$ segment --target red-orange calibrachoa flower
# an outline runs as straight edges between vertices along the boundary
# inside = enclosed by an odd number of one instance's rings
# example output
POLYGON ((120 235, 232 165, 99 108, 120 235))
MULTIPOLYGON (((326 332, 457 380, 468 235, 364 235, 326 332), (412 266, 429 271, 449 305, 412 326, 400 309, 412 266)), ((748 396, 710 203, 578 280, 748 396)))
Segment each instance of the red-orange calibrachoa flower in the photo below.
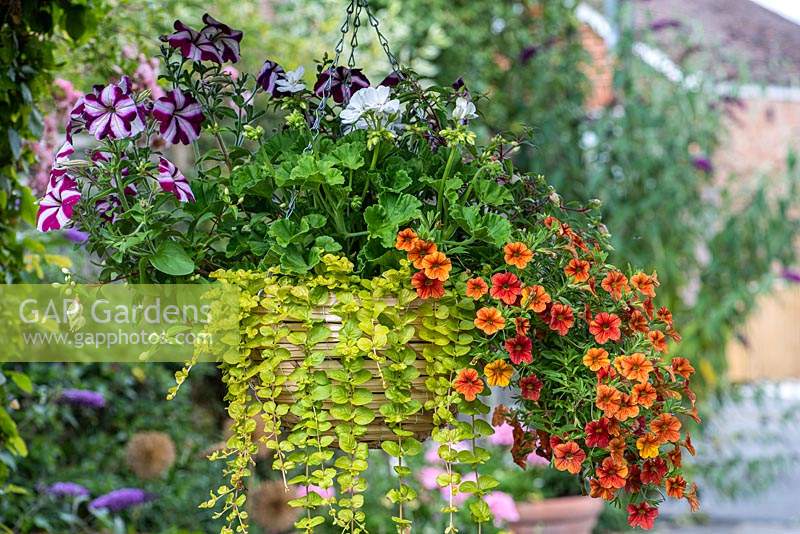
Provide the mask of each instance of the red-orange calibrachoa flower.
POLYGON ((572 258, 564 269, 565 274, 570 277, 573 278, 576 283, 584 282, 590 278, 590 264, 588 261, 572 258))
POLYGON ((659 330, 652 330, 646 335, 656 351, 664 353, 668 351, 666 337, 664 333, 659 330))
POLYGON ((654 304, 652 299, 648 297, 642 304, 644 310, 648 318, 652 320, 654 316, 654 304))
POLYGON ((668 458, 674 467, 679 468, 682 466, 682 455, 680 447, 677 443, 672 450, 667 453, 668 458))
POLYGON ((562 336, 566 335, 574 323, 574 316, 572 308, 568 305, 560 303, 554 303, 551 307, 548 325, 551 329, 557 332, 562 336))
POLYGON ((523 288, 522 293, 522 304, 529 309, 537 313, 540 313, 546 309, 547 304, 551 302, 551 298, 542 285, 534 285, 532 286, 523 288))
POLYGON ((522 362, 527 363, 532 363, 532 342, 526 335, 518 335, 513 338, 510 338, 505 341, 504 345, 509 354, 511 362, 517 365, 522 362))
POLYGON ((587 447, 596 447, 603 448, 607 447, 611 439, 609 431, 609 419, 604 417, 595 421, 591 421, 585 425, 585 443, 587 447))
POLYGON ((622 296, 622 294, 628 291, 628 279, 624 274, 618 271, 609 271, 601 283, 601 287, 609 293, 614 300, 619 300, 622 296))
POLYGON ((595 336, 596 343, 603 344, 610 340, 614 341, 618 341, 621 336, 620 326, 621 322, 620 318, 616 315, 605 312, 601 312, 594 316, 589 323, 589 332, 595 336))
POLYGON ((640 478, 641 469, 636 465, 634 464, 629 466, 629 474, 626 480, 625 491, 630 494, 637 493, 641 490, 641 482, 640 478))
POLYGON ((586 454, 575 441, 570 441, 565 443, 561 443, 553 447, 553 456, 554 466, 561 471, 567 471, 572 474, 577 474, 580 472, 582 463, 586 458, 586 454))
POLYGON ((617 437, 611 440, 606 448, 609 452, 611 456, 616 461, 623 461, 624 459, 625 452, 627 448, 625 441, 621 438, 617 437))
POLYGON ((490 296, 500 300, 506 304, 511 305, 515 304, 522 291, 522 284, 518 277, 512 273, 508 272, 502 272, 491 276, 492 286, 490 290, 490 296))
POLYGON ((527 400, 536 401, 539 399, 541 391, 543 385, 540 379, 536 375, 532 374, 519 379, 519 386, 522 397, 527 400))
POLYGON ((440 280, 427 277, 424 272, 420 271, 412 275, 411 284, 416 289, 418 296, 422 299, 427 299, 431 298, 436 299, 441 298, 445 293, 443 282, 440 280))
POLYGON ((649 327, 648 322, 646 318, 642 312, 638 310, 634 310, 631 314, 628 323, 631 330, 639 332, 646 333, 649 331, 649 327))
POLYGON ((663 478, 668 471, 668 467, 664 459, 659 457, 647 460, 643 463, 641 470, 640 477, 641 481, 646 484, 651 484, 660 485, 663 478))
POLYGON ((620 407, 614 415, 614 418, 620 421, 624 421, 631 418, 637 417, 639 414, 639 407, 632 395, 622 394, 620 401, 620 407))
POLYGON ((596 372, 609 366, 610 362, 608 352, 601 348, 589 348, 584 356, 582 361, 591 371, 596 372))
POLYGON ((522 317, 518 317, 514 319, 515 327, 515 331, 516 335, 526 335, 530 329, 530 320, 526 318, 522 317))
POLYGON ((698 511, 700 507, 699 501, 697 495, 697 484, 693 483, 689 491, 685 493, 684 497, 690 505, 690 511, 694 512, 698 511))
POLYGON ((619 489, 624 488, 628 474, 628 466, 626 462, 618 462, 610 457, 606 457, 596 469, 596 475, 597 479, 603 487, 610 488, 619 489))
POLYGON ((603 411, 606 417, 610 417, 615 415, 619 411, 622 399, 622 393, 613 386, 609 386, 602 384, 597 385, 596 400, 596 406, 603 411))
POLYGON ((417 239, 412 244, 411 250, 408 251, 408 258, 416 269, 422 269, 423 267, 422 262, 424 257, 438 251, 435 243, 422 240, 423 239, 417 239))
POLYGON ((678 475, 673 477, 666 479, 665 484, 666 491, 668 496, 677 499, 683 498, 686 489, 687 483, 685 479, 682 476, 678 475))
POLYGON ((418 237, 416 233, 410 228, 406 228, 398 233, 396 239, 395 248, 399 250, 406 251, 411 251, 413 247, 414 242, 418 237))
POLYGON ((459 372, 453 384, 454 388, 458 393, 462 394, 467 401, 474 401, 477 395, 482 392, 484 388, 484 384, 477 370, 470 368, 465 368, 459 372))
POLYGON ((652 506, 646 502, 642 502, 638 504, 630 504, 627 506, 628 516, 628 524, 632 527, 639 527, 645 530, 649 530, 653 528, 656 519, 658 515, 658 508, 652 506))
POLYGON ((655 288, 659 286, 657 274, 648 275, 642 272, 638 272, 630 278, 631 285, 643 294, 651 298, 655 298, 656 295, 655 288))
POLYGON ((484 307, 478 310, 474 323, 476 327, 488 335, 492 335, 502 329, 505 325, 505 320, 500 312, 497 308, 489 307, 484 307))
POLYGON ((650 422, 650 430, 657 436, 661 443, 668 442, 676 442, 680 440, 680 435, 681 423, 674 415, 667 413, 662 413, 650 422))
POLYGON ((613 501, 616 494, 616 490, 612 488, 607 488, 603 487, 599 481, 595 479, 589 479, 590 487, 590 496, 594 498, 600 498, 607 501, 613 501))
POLYGON ((524 269, 531 260, 533 256, 533 252, 522 242, 513 242, 505 245, 504 250, 504 258, 506 263, 517 267, 520 269, 524 269))
POLYGON ((437 251, 424 257, 422 261, 422 267, 427 277, 440 280, 445 281, 449 278, 449 274, 452 268, 451 260, 444 254, 437 251))
POLYGON ((654 370, 652 362, 642 353, 634 353, 629 355, 617 357, 614 362, 615 366, 620 373, 629 380, 644 383, 648 381, 649 374, 654 370))
POLYGON ((687 379, 696 371, 691 364, 688 359, 681 357, 672 358, 671 365, 673 372, 687 379))
POLYGON ((657 398, 657 393, 654 387, 648 382, 644 383, 638 383, 633 386, 631 395, 635 400, 636 403, 643 407, 650 408, 657 398))
POLYGON ((639 454, 643 458, 656 458, 659 454, 659 448, 661 441, 655 433, 648 433, 637 439, 636 444, 639 454))
POLYGON ((483 297, 488 291, 488 286, 484 279, 480 277, 474 277, 476 278, 469 279, 466 283, 466 296, 477 300, 483 297))
POLYGON ((673 323, 673 318, 672 314, 668 308, 663 306, 658 310, 657 315, 658 319, 670 327, 673 323))

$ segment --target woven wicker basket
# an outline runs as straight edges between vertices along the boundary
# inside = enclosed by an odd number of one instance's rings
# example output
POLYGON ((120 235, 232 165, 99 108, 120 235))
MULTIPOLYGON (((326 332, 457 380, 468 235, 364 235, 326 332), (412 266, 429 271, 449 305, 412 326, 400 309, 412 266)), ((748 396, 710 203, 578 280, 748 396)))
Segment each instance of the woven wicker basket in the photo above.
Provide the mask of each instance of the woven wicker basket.
MULTIPOLYGON (((376 417, 367 427, 367 433, 358 441, 368 443, 370 448, 379 448, 382 441, 397 437, 386 424, 379 410, 381 405, 387 402, 382 379, 376 362, 367 359, 364 367, 372 373, 372 378, 360 386, 369 390, 373 395, 372 401, 364 407, 373 411, 376 417)), ((341 318, 329 312, 327 307, 315 309, 312 313, 313 319, 322 319, 331 332, 329 338, 315 346, 315 350, 326 352, 326 359, 316 368, 322 370, 341 368, 338 355, 327 353, 327 349, 333 349, 339 338, 338 333, 342 325, 341 318)), ((415 366, 420 373, 411 386, 411 397, 423 404, 431 398, 431 393, 425 388, 425 382, 428 377, 427 370, 427 363, 422 354, 423 348, 428 344, 415 336, 410 341, 407 346, 416 352, 417 356, 415 366)), ((433 418, 431 413, 421 410, 403 423, 403 429, 412 432, 417 439, 423 440, 430 436, 433 426, 433 418)), ((290 358, 281 363, 278 372, 286 376, 290 375, 294 369, 302 365, 305 355, 302 347, 284 341, 280 346, 290 351, 290 358)), ((284 404, 294 404, 293 392, 297 390, 288 380, 277 402, 284 404)), ((283 422, 288 428, 298 422, 297 417, 290 413, 283 417, 283 422)), ((297 322, 285 322, 285 326, 294 331, 305 329, 304 324, 297 322)), ((325 407, 333 406, 332 401, 322 401, 325 407)), ((332 420, 335 429, 337 420, 332 420)))

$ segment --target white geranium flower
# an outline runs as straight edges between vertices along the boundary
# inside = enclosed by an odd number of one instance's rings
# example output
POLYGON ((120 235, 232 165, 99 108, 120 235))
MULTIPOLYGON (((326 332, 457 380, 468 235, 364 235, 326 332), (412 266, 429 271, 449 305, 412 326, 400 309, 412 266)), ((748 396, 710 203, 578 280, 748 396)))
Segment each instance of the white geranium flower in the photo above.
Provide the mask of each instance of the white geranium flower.
POLYGON ((456 104, 451 116, 453 120, 460 121, 465 121, 471 119, 477 118, 476 109, 475 105, 471 101, 464 97, 457 97, 456 104))
POLYGON ((276 82, 276 87, 278 91, 285 93, 294 93, 299 92, 305 89, 305 84, 301 82, 304 72, 304 67, 300 66, 296 70, 285 72, 276 82))
POLYGON ((390 87, 381 86, 376 88, 368 87, 357 91, 352 97, 346 108, 340 114, 343 125, 358 129, 377 128, 387 126, 394 131, 400 127, 397 120, 401 110, 400 101, 396 99, 390 99, 390 87))

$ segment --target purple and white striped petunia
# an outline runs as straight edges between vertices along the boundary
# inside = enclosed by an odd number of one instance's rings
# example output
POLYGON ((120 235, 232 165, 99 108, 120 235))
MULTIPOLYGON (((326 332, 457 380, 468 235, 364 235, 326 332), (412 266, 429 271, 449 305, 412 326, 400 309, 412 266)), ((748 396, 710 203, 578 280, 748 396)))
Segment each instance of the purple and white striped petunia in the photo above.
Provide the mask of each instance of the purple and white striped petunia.
POLYGON ((286 72, 280 65, 275 62, 270 60, 266 60, 257 76, 257 84, 267 93, 274 97, 283 95, 277 88, 277 82, 281 76, 286 72))
POLYGON ((369 87, 370 83, 366 76, 362 73, 361 69, 348 69, 347 67, 339 66, 334 69, 328 68, 321 72, 314 87, 314 91, 317 96, 322 98, 325 92, 331 95, 336 103, 340 104, 348 102, 353 94, 364 88, 369 87))
POLYGON ((191 95, 185 94, 178 89, 170 91, 156 101, 153 110, 153 116, 160 124, 160 134, 168 142, 172 144, 182 143, 188 145, 199 137, 201 125, 205 118, 200 105, 191 95))
POLYGON ((145 126, 136 103, 130 95, 126 93, 124 88, 117 84, 111 84, 103 88, 99 94, 90 94, 85 97, 83 114, 88 131, 99 140, 109 137, 115 139, 130 137, 144 130, 145 126))
POLYGON ((74 206, 80 198, 81 194, 77 187, 76 183, 70 176, 65 175, 53 185, 49 186, 46 195, 39 201, 39 210, 37 216, 37 227, 39 231, 46 232, 52 230, 58 230, 64 227, 70 222, 73 212, 74 206))
POLYGON ((68 140, 61 146, 56 153, 55 158, 55 166, 58 167, 62 164, 68 161, 70 157, 75 151, 75 150, 71 142, 68 140))
POLYGON ((158 181, 164 191, 173 193, 180 202, 194 202, 195 198, 187 180, 180 170, 177 169, 175 165, 164 157, 160 157, 158 168, 159 172, 158 181))
POLYGON ((218 21, 207 13, 203 15, 203 22, 207 25, 199 32, 208 38, 216 47, 221 57, 222 61, 229 61, 235 64, 240 58, 240 44, 243 34, 240 30, 234 30, 225 24, 218 21))
POLYGON ((217 63, 222 63, 222 58, 219 50, 217 46, 205 33, 197 31, 187 26, 177 19, 174 23, 174 28, 176 31, 166 38, 167 41, 171 47, 179 49, 183 57, 195 61, 213 61, 217 63))

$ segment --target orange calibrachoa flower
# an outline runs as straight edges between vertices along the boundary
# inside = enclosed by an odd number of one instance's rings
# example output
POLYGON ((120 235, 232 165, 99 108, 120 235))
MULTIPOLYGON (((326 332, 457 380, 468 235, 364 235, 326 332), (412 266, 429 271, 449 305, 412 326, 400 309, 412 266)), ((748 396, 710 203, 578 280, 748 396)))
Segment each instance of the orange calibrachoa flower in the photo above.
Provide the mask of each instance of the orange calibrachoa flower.
POLYGON ((477 370, 470 368, 465 368, 459 372, 453 384, 455 390, 464 396, 465 400, 470 401, 474 401, 477 395, 482 392, 484 388, 484 384, 479 375, 477 370))
POLYGON ((584 282, 589 279, 590 265, 588 261, 572 258, 564 269, 565 274, 570 277, 573 278, 576 283, 584 282))
POLYGON ((626 479, 628 475, 628 466, 626 462, 618 462, 610 457, 606 457, 596 469, 596 477, 601 486, 608 488, 620 489, 624 487, 626 483, 626 479))
POLYGON ((520 269, 524 269, 533 257, 533 253, 523 242, 513 242, 505 245, 504 250, 504 259, 507 264, 512 265, 520 269))
POLYGON ((402 230, 397 234, 395 246, 396 249, 408 252, 412 250, 414 243, 418 237, 416 233, 410 228, 405 228, 407 229, 402 230))
POLYGON ((601 384, 597 386, 596 399, 596 406, 603 411, 606 417, 612 417, 618 412, 621 406, 622 397, 622 393, 614 387, 601 384))
POLYGON ((548 324, 551 329, 557 332, 562 336, 565 336, 574 323, 574 317, 572 308, 568 305, 560 303, 555 303, 551 306, 548 324))
POLYGON ((424 272, 420 271, 412 275, 411 284, 416 289, 418 296, 422 299, 427 299, 431 298, 436 299, 441 298, 445 293, 443 282, 440 280, 427 277, 424 272))
POLYGON ((616 461, 620 462, 624 461, 624 455, 627 448, 624 439, 618 437, 611 439, 606 449, 608 450, 612 458, 616 461))
POLYGON ((589 348, 584 356, 582 361, 591 371, 596 372, 603 368, 609 367, 610 361, 608 352, 601 348, 589 348))
POLYGON ((508 272, 504 272, 494 274, 491 279, 492 283, 490 290, 490 296, 500 300, 506 304, 511 305, 515 304, 522 291, 522 285, 518 277, 512 273, 508 272))
POLYGON ((631 418, 637 417, 639 414, 639 407, 632 395, 622 394, 620 401, 620 407, 614 415, 613 417, 619 421, 624 421, 631 418))
POLYGON ((488 363, 484 368, 484 374, 486 375, 488 384, 491 386, 505 387, 509 385, 513 372, 513 367, 501 359, 488 363))
POLYGON ((613 300, 618 300, 623 296, 621 295, 629 290, 627 277, 622 273, 618 271, 609 271, 601 283, 601 287, 611 295, 613 300))
POLYGON ((646 502, 642 502, 638 504, 630 504, 627 506, 628 516, 628 522, 631 527, 639 527, 645 530, 648 530, 653 528, 655 520, 658 515, 658 508, 652 506, 646 502))
POLYGON ((522 317, 518 317, 514 319, 515 328, 515 332, 517 336, 525 336, 530 329, 530 320, 526 318, 522 317))
POLYGON ((630 282, 635 288, 643 294, 651 298, 655 298, 656 295, 655 288, 659 286, 657 274, 648 275, 642 272, 639 272, 632 276, 630 282))
POLYGON ((488 285, 483 278, 479 277, 474 278, 470 279, 466 282, 466 296, 477 300, 483 297, 488 291, 488 285))
POLYGON ((679 475, 666 479, 665 484, 667 495, 670 497, 677 499, 683 498, 686 489, 687 481, 681 476, 679 475))
POLYGON ((570 441, 565 443, 561 443, 553 447, 553 460, 555 468, 561 471, 567 471, 574 475, 580 472, 582 463, 586 458, 586 454, 575 441, 570 441))
POLYGON ((661 442, 656 434, 652 433, 648 433, 637 439, 636 444, 639 454, 643 458, 656 458, 659 454, 659 447, 661 442))
POLYGON ((629 380, 644 383, 648 381, 649 374, 655 369, 652 363, 643 353, 638 352, 625 356, 620 356, 615 359, 614 363, 620 373, 629 380))
POLYGON ((668 442, 676 442, 680 440, 680 435, 681 423, 673 414, 663 413, 651 421, 650 426, 651 431, 657 436, 661 443, 668 442))
POLYGON ((629 319, 628 324, 631 330, 639 332, 645 333, 649 332, 649 327, 648 322, 646 318, 642 312, 638 310, 634 310, 631 314, 629 319))
POLYGON ((650 383, 647 382, 643 383, 638 383, 633 386, 631 395, 635 400, 636 403, 645 408, 651 407, 657 398, 657 393, 654 387, 650 383))
POLYGON ((486 334, 491 335, 502 329, 505 325, 505 320, 499 310, 493 307, 484 307, 479 309, 476 315, 476 319, 474 321, 475 326, 486 334))
POLYGON ((666 307, 662 306, 657 312, 657 318, 665 324, 672 327, 673 321, 673 317, 671 311, 666 307))
POLYGON ((601 312, 594 316, 589 323, 589 330, 591 334, 595 336, 595 339, 598 344, 603 344, 610 340, 614 341, 618 341, 621 336, 620 326, 621 322, 620 318, 616 315, 605 312, 601 312))
POLYGON ((425 256, 422 260, 422 269, 424 269, 425 275, 430 278, 445 281, 449 278, 449 274, 452 268, 451 260, 444 254, 438 251, 425 256))
POLYGON ((543 312, 551 301, 551 297, 546 291, 544 287, 540 285, 535 285, 528 287, 524 287, 522 291, 522 304, 529 309, 537 313, 543 312))
POLYGON ((673 372, 681 376, 686 379, 690 378, 690 377, 695 371, 694 367, 691 364, 688 359, 681 357, 676 357, 671 360, 671 365, 673 372))
POLYGON ((426 241, 417 238, 412 244, 411 250, 408 251, 408 260, 412 262, 413 266, 417 269, 423 269, 422 261, 425 256, 432 254, 438 250, 435 243, 426 241))
POLYGON ((652 330, 646 335, 656 351, 664 353, 668 351, 666 337, 664 333, 659 330, 652 330))
POLYGON ((690 489, 684 496, 690 506, 691 511, 694 512, 698 511, 700 506, 699 501, 697 495, 697 484, 693 483, 690 489))
POLYGON ((613 500, 616 494, 616 489, 603 487, 601 483, 596 479, 589 479, 590 487, 590 496, 594 498, 600 498, 609 502, 613 500))

